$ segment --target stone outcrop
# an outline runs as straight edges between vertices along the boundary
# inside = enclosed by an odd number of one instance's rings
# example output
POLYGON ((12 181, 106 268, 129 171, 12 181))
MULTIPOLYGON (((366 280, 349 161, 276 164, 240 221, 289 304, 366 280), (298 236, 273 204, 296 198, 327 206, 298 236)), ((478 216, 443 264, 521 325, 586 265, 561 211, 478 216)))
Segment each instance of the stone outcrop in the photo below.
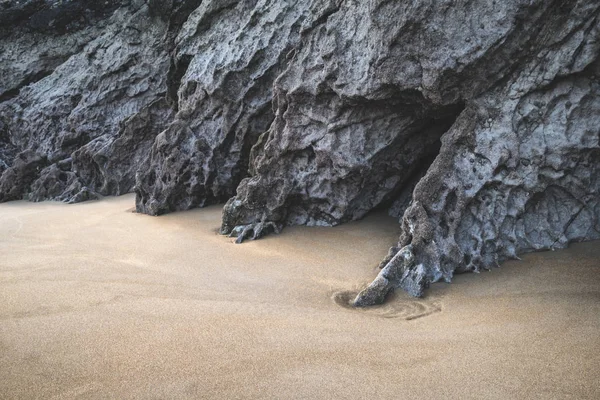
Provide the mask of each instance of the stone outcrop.
POLYGON ((136 206, 138 211, 154 215, 226 201, 234 195, 238 183, 247 176, 250 150, 260 135, 268 129, 274 118, 272 104, 274 80, 286 69, 301 41, 316 26, 320 26, 319 19, 331 12, 333 1, 287 1, 265 0, 261 1, 206 1, 190 15, 178 36, 172 62, 176 66, 178 111, 174 121, 157 139, 138 177, 136 206))
MULTIPOLYGON (((253 176, 241 182, 237 195, 225 205, 222 230, 253 239, 289 224, 332 225, 360 217, 372 209, 398 199, 393 210, 401 214, 402 235, 397 245, 381 265, 392 283, 374 286, 387 293, 390 287, 402 287, 418 297, 430 282, 451 279, 454 272, 477 271, 522 252, 565 246, 569 241, 600 238, 599 177, 599 89, 598 70, 600 5, 595 2, 530 1, 434 2, 385 2, 371 3, 344 1, 322 26, 305 38, 292 63, 274 84, 276 117, 251 159, 253 176), (395 262, 397 253, 410 244, 414 260, 409 264, 395 262), (405 190, 423 170, 409 201, 405 190), (431 166, 425 161, 439 151, 431 166)), ((357 305, 369 305, 365 296, 358 296, 357 305)), ((385 295, 374 296, 371 289, 369 298, 380 301, 385 295)))
POLYGON ((135 191, 137 211, 153 215, 226 201, 221 233, 253 240, 291 225, 334 225, 363 217, 372 209, 385 207, 401 221, 401 237, 381 264, 382 272, 354 301, 358 307, 382 302, 390 291, 400 287, 418 297, 432 281, 450 281, 454 273, 488 269, 523 252, 567 246, 568 242, 600 238, 600 3, 591 0, 421 1, 289 0, 141 0, 96 2, 87 0, 9 0, 0 5, 0 202, 14 199, 78 201, 135 191))
POLYGON ((169 16, 157 16, 145 1, 72 1, 33 0, 5 2, 0 19, 6 21, 0 34, 0 42, 4 51, 0 71, 2 82, 0 90, 0 122, 5 133, 0 136, 0 149, 8 147, 16 160, 31 159, 30 154, 36 154, 35 168, 30 168, 30 163, 14 163, 0 151, 5 171, 0 177, 0 187, 11 190, 0 190, 0 201, 24 198, 37 201, 47 199, 70 201, 86 200, 101 195, 117 195, 132 191, 135 183, 135 173, 146 156, 157 134, 165 128, 174 113, 166 101, 169 40, 172 26, 169 16))

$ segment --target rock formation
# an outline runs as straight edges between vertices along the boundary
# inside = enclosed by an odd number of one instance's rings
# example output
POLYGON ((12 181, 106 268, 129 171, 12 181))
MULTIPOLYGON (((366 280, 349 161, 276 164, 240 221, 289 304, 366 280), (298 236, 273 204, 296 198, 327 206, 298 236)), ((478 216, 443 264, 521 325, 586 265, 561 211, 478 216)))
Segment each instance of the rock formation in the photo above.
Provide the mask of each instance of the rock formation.
POLYGON ((250 150, 261 134, 267 130, 273 119, 273 112, 271 104, 273 83, 285 68, 299 44, 302 35, 310 31, 320 15, 329 9, 319 1, 206 1, 189 16, 178 36, 172 60, 177 87, 172 87, 178 98, 177 115, 168 128, 158 136, 151 150, 150 155, 139 174, 136 203, 138 211, 154 215, 225 201, 232 197, 239 182, 247 176, 250 150))
POLYGON ((135 174, 158 133, 171 121, 173 112, 166 99, 170 38, 175 18, 155 14, 150 6, 141 1, 78 1, 30 0, 5 2, 0 13, 1 26, 0 41, 3 50, 2 59, 0 93, 0 128, 4 133, 0 135, 4 173, 0 178, 0 201, 27 198, 31 200, 57 199, 68 201, 82 201, 102 195, 115 195, 130 192, 135 185, 135 174), (12 157, 3 156, 4 152, 16 155, 12 157))
MULTIPOLYGON (((400 286, 419 296, 429 282, 450 280, 455 271, 478 271, 525 251, 565 246, 567 241, 600 238, 598 190, 600 98, 598 90, 599 4, 592 2, 480 2, 475 8, 466 3, 448 1, 431 3, 386 2, 375 8, 358 2, 344 2, 322 27, 306 38, 292 64, 275 82, 276 118, 252 159, 254 176, 240 183, 237 196, 226 204, 222 232, 235 232, 252 238, 262 236, 266 229, 292 224, 330 225, 357 218, 398 196, 414 174, 424 167, 427 171, 414 190, 410 204, 402 216, 402 236, 383 264, 384 270, 392 263, 405 268, 395 273, 393 285, 384 285, 383 290, 400 286), (398 250, 410 244, 415 258, 410 267, 393 261, 398 250), (441 148, 432 165, 420 162, 437 150, 436 141, 441 139, 441 148)), ((356 304, 365 304, 361 295, 356 304)))
POLYGON ((391 290, 399 287, 418 297, 431 282, 450 281, 454 273, 488 269, 523 252, 567 246, 570 241, 600 239, 600 3, 591 0, 369 1, 345 0, 278 1, 270 0, 143 0, 95 2, 88 0, 9 0, 0 4, 0 143, 0 202, 14 199, 79 201, 136 190, 136 210, 153 215, 226 201, 221 233, 237 236, 239 242, 279 231, 288 225, 333 225, 360 218, 373 209, 385 207, 401 221, 401 238, 381 264, 381 274, 354 300, 357 307, 381 302, 391 290))

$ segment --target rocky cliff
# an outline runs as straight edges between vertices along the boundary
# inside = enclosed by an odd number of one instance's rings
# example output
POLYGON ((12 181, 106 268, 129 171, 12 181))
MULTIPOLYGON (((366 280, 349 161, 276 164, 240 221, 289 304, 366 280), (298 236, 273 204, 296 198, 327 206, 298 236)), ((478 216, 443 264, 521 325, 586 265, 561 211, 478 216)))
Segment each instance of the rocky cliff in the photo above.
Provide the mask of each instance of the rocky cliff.
POLYGON ((333 0, 282 1, 260 0, 141 0, 96 2, 89 0, 3 0, 0 9, 0 201, 17 199, 78 201, 135 191, 137 211, 154 215, 226 201, 220 233, 238 236, 238 242, 278 231, 289 224, 333 225, 360 218, 375 208, 387 207, 401 222, 401 237, 382 263, 380 275, 354 300, 357 306, 379 303, 398 286, 419 297, 430 282, 450 281, 454 273, 487 269, 523 252, 567 246, 568 242, 600 238, 600 3, 591 0, 369 1, 333 0))

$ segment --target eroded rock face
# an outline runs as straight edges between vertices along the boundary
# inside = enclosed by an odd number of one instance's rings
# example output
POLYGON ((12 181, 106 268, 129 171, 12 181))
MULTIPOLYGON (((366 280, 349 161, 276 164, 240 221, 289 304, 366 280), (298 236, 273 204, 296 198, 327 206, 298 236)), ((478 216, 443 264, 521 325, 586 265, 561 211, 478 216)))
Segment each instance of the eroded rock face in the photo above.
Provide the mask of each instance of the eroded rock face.
MULTIPOLYGON (((398 197, 394 210, 401 213, 402 233, 398 246, 393 248, 381 266, 386 270, 400 250, 411 244, 414 262, 395 271, 389 285, 372 284, 383 292, 367 297, 380 301, 390 286, 402 287, 418 297, 430 282, 450 280, 454 272, 473 271, 490 267, 521 252, 565 246, 569 241, 600 238, 599 177, 599 105, 598 100, 599 8, 597 2, 510 2, 482 1, 475 5, 458 2, 383 2, 379 4, 347 1, 308 37, 285 73, 276 82, 276 119, 252 157, 254 176, 241 182, 237 196, 225 205, 222 232, 240 233, 250 238, 262 236, 264 227, 298 224, 332 225, 359 217, 378 205, 398 197), (407 202, 405 189, 423 167, 427 170, 407 202), (437 150, 434 143, 441 138, 442 147, 431 167, 418 163, 437 150)), ((361 306, 369 302, 357 299, 361 306)))
POLYGON ((3 0, 0 4, 0 41, 2 45, 2 51, 0 67, 0 101, 17 96, 21 88, 42 79, 50 74, 71 56, 81 51, 88 42, 101 34, 106 27, 105 21, 123 1, 111 0, 101 2, 93 0, 63 1, 44 0, 3 0))
POLYGON ((510 99, 510 93, 519 83, 512 82, 499 90, 504 101, 498 102, 498 91, 481 97, 460 116, 455 125, 444 137, 440 154, 413 193, 413 202, 402 218, 403 231, 398 248, 411 244, 416 254, 415 266, 426 265, 426 283, 441 280, 450 281, 454 272, 477 271, 495 266, 501 261, 528 251, 566 247, 569 242, 600 238, 600 152, 599 141, 600 101, 599 64, 597 60, 584 70, 565 77, 557 77, 546 86, 529 91, 521 97, 510 99))
POLYGON ((242 178, 247 176, 250 149, 268 128, 274 117, 272 106, 272 87, 275 80, 287 66, 301 40, 313 27, 320 16, 330 12, 332 1, 286 1, 265 0, 261 1, 206 1, 190 15, 177 38, 174 59, 176 75, 181 77, 177 91, 178 112, 173 123, 158 137, 138 177, 136 203, 138 211, 154 215, 225 201, 235 194, 235 189, 242 178))
POLYGON ((0 18, 14 23, 3 31, 0 40, 4 52, 0 76, 4 77, 0 94, 5 101, 0 103, 0 118, 5 134, 0 136, 0 152, 5 170, 0 177, 0 187, 11 190, 0 190, 0 201, 27 198, 31 200, 54 199, 76 201, 130 192, 134 185, 136 172, 158 133, 165 128, 173 113, 166 101, 169 62, 167 40, 170 30, 169 18, 154 16, 150 7, 143 1, 54 1, 6 2, 0 18), (15 160, 29 159, 32 152, 42 158, 34 170, 27 164, 13 162, 10 157, 3 157, 2 148, 9 148, 12 154, 21 154, 15 160))
POLYGON ((94 2, 86 0, 13 0, 0 3, 0 124, 0 202, 14 199, 79 201, 136 190, 136 210, 153 215, 226 201, 221 233, 237 236, 239 242, 277 232, 287 225, 333 225, 360 218, 375 208, 385 207, 400 220, 402 230, 398 245, 391 248, 378 277, 354 302, 361 306, 379 302, 398 286, 419 297, 431 282, 450 280, 455 272, 478 271, 528 251, 566 246, 569 241, 600 238, 600 80, 600 3, 589 0, 436 1, 330 0, 292 1, 256 0, 142 0, 94 2))

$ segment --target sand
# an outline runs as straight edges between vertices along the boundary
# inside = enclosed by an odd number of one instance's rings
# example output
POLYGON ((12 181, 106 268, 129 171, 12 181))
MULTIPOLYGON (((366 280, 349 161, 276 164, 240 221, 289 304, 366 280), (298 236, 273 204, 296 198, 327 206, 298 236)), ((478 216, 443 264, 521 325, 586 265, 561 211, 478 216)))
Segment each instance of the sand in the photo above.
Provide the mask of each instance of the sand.
POLYGON ((92 398, 197 398, 418 399, 502 399, 600 399, 600 242, 577 244, 566 250, 532 254, 487 273, 457 276, 452 284, 434 284, 423 301, 398 293, 383 307, 360 311, 344 307, 344 301, 374 277, 377 264, 397 238, 398 222, 381 213, 335 228, 293 227, 279 235, 240 245, 217 234, 222 209, 218 206, 157 217, 132 213, 132 195, 79 204, 13 202, 0 205, 0 398, 92 398))

